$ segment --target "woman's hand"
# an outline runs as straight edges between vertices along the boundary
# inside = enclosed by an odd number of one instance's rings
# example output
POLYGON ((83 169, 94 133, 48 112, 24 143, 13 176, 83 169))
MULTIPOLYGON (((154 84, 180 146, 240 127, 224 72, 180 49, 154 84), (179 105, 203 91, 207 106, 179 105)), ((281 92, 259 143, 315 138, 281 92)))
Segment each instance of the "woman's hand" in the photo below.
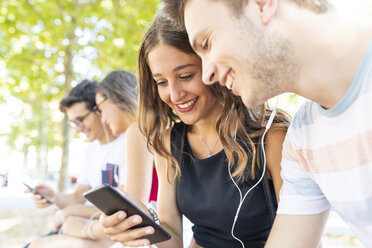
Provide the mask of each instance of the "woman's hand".
MULTIPOLYGON (((141 239, 141 237, 153 234, 155 230, 151 226, 129 229, 143 222, 140 215, 127 216, 126 212, 122 211, 119 211, 114 214, 109 216, 102 214, 100 218, 100 222, 104 228, 104 233, 109 236, 113 241, 122 243, 125 246, 129 246, 134 247, 150 245, 150 241, 146 239, 141 239)), ((128 194, 124 195, 134 204, 144 212, 150 215, 147 209, 144 204, 139 201, 134 197, 128 194)))

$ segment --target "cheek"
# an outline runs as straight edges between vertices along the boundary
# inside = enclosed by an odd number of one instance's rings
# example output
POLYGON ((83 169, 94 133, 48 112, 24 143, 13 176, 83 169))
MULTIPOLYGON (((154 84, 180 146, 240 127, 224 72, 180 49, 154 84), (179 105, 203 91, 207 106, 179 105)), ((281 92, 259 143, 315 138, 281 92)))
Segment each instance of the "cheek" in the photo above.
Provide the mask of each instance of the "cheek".
POLYGON ((161 100, 166 103, 169 104, 170 100, 170 95, 168 89, 165 87, 159 87, 158 89, 158 93, 161 100))
POLYGON ((101 120, 104 121, 110 121, 111 112, 111 108, 109 107, 105 107, 103 108, 102 109, 101 116, 101 120))

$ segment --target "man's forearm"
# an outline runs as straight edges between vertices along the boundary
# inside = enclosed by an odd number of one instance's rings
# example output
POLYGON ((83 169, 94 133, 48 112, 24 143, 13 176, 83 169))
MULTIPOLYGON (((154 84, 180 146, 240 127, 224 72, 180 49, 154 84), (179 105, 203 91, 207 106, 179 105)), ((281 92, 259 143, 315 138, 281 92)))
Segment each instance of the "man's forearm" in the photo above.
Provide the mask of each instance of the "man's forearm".
POLYGON ((324 212, 319 214, 309 215, 288 215, 278 214, 275 219, 273 227, 268 240, 265 247, 268 248, 280 248, 284 247, 289 248, 315 248, 319 246, 324 227, 326 223, 328 217, 329 211, 324 212))
POLYGON ((70 205, 75 204, 83 204, 85 201, 83 197, 82 196, 78 196, 75 194, 63 194, 57 193, 55 197, 55 199, 53 199, 53 201, 58 207, 62 209, 70 205))

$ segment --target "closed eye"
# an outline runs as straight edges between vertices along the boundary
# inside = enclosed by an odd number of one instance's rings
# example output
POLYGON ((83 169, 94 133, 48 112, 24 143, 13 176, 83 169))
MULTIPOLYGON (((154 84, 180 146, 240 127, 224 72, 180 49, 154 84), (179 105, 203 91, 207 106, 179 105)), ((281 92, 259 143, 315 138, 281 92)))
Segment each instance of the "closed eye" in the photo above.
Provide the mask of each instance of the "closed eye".
POLYGON ((195 74, 196 73, 193 73, 189 74, 184 74, 179 76, 179 79, 185 81, 190 80, 188 79, 192 79, 195 74))
POLYGON ((166 84, 168 82, 164 80, 158 80, 160 81, 156 81, 156 85, 158 86, 162 86, 166 84))

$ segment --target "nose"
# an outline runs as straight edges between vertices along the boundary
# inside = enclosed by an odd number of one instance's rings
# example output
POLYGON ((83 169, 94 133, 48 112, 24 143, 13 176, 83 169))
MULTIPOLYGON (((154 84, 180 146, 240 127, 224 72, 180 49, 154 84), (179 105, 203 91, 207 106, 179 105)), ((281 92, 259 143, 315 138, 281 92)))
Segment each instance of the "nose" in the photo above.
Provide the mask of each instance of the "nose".
POLYGON ((180 82, 173 82, 169 81, 170 91, 170 98, 173 103, 177 103, 182 99, 185 94, 184 90, 183 90, 180 82))
POLYGON ((215 83, 218 81, 217 76, 217 68, 214 63, 212 63, 206 58, 202 58, 202 78, 203 82, 207 85, 210 85, 215 83))

